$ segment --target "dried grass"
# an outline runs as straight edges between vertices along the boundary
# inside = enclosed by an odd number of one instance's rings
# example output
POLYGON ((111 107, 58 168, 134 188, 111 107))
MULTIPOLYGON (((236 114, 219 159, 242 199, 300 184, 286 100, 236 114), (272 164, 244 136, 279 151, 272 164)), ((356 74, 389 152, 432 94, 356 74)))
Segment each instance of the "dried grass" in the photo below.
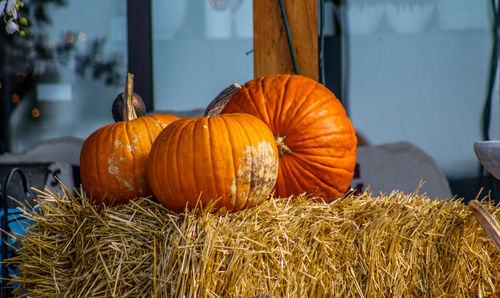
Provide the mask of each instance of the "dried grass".
MULTIPOLYGON (((35 297, 50 296, 92 297, 101 296, 219 297, 249 297, 264 294, 275 296, 354 296, 359 297, 402 296, 419 296, 430 297, 487 295, 499 290, 500 278, 500 255, 470 211, 462 202, 454 200, 441 201, 431 200, 424 194, 405 194, 398 192, 388 195, 373 196, 369 194, 353 195, 329 204, 308 200, 302 196, 291 199, 272 198, 260 206, 235 213, 215 214, 204 211, 187 211, 181 214, 170 212, 153 200, 142 198, 125 205, 110 207, 92 205, 85 196, 74 196, 66 192, 64 196, 45 192, 39 198, 40 211, 26 214, 35 222, 32 232, 20 240, 22 244, 18 257, 9 260, 21 267, 22 275, 12 279, 22 282, 17 293, 35 297)), ((498 220, 500 216, 500 207, 483 200, 484 207, 498 220)))

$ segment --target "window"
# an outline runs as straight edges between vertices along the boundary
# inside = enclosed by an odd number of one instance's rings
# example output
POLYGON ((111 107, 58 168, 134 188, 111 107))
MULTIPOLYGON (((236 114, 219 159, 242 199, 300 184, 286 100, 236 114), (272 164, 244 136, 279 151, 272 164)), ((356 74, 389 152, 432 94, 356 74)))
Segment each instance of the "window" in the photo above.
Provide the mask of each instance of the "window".
POLYGON ((2 152, 7 149, 6 142, 10 142, 10 151, 19 152, 42 140, 67 135, 84 138, 98 128, 112 121, 111 106, 114 99, 123 88, 127 66, 126 6, 124 1, 116 0, 101 1, 97 0, 72 0, 63 5, 43 1, 27 3, 21 12, 33 23, 33 33, 27 38, 6 35, 2 27, 1 49, 3 61, 0 81, 4 87, 0 89, 2 101, 2 152), (50 22, 43 21, 46 17, 50 22))
POLYGON ((208 0, 198 1, 176 0, 169 1, 159 0, 152 0, 153 44, 153 72, 154 108, 158 111, 166 111, 183 115, 198 115, 215 96, 223 89, 234 82, 243 83, 253 78, 253 39, 252 0, 208 0))
MULTIPOLYGON (((446 176, 452 180, 477 176, 478 162, 473 150, 473 143, 482 139, 481 132, 482 112, 486 97, 492 42, 492 21, 490 1, 479 0, 391 1, 377 2, 353 0, 347 8, 350 32, 349 37, 349 106, 351 118, 356 128, 374 144, 407 141, 417 145, 433 157, 446 176)), ((498 100, 494 100, 492 136, 498 137, 498 100)))

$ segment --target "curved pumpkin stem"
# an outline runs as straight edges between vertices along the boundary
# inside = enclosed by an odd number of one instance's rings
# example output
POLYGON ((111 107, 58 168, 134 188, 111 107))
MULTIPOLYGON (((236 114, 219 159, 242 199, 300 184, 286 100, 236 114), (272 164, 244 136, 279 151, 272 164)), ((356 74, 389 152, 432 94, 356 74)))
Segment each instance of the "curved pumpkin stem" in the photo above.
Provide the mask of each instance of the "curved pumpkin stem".
POLYGON ((479 223, 483 228, 488 236, 499 252, 500 252, 500 226, 493 216, 488 212, 478 200, 474 200, 468 203, 468 207, 469 207, 479 223))
POLYGON ((137 118, 137 115, 134 108, 132 100, 134 83, 134 75, 128 72, 127 76, 125 90, 125 95, 126 101, 124 105, 123 106, 123 111, 124 121, 128 121, 133 120, 137 118))
POLYGON ((286 154, 294 154, 294 153, 284 142, 287 136, 285 135, 283 136, 275 136, 275 138, 278 150, 279 156, 280 158, 284 156, 286 154))
POLYGON ((203 116, 208 117, 215 116, 219 115, 233 95, 242 88, 241 87, 238 83, 234 83, 222 90, 209 104, 206 109, 203 116))

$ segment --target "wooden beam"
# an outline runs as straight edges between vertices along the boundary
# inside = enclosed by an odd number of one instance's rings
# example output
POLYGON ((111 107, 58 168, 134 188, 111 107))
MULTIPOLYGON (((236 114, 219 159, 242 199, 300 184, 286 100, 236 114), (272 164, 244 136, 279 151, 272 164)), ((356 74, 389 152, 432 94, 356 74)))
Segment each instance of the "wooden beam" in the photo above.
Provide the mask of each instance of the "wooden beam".
MULTIPOLYGON (((253 0, 254 40, 254 77, 259 77, 267 75, 283 73, 294 73, 293 65, 288 43, 286 31, 280 8, 279 0, 253 0)), ((318 70, 318 24, 317 15, 318 11, 317 0, 283 0, 294 47, 299 74, 318 80, 319 75, 318 70)))

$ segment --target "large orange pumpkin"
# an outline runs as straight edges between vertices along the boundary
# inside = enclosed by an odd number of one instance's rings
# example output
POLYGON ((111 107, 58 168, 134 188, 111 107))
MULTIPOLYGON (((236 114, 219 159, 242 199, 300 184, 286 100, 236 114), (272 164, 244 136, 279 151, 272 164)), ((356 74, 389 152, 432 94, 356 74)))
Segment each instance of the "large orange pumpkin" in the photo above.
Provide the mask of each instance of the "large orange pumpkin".
MULTIPOLYGON (((90 135, 84 142, 80 156, 80 171, 83 188, 95 201, 109 203, 126 203, 130 200, 139 197, 150 196, 152 193, 146 178, 146 163, 152 144, 159 133, 170 123, 181 118, 171 115, 152 115, 137 118, 129 98, 129 102, 123 115, 127 115, 125 121, 116 122, 100 128, 90 135)), ((128 85, 132 84, 130 80, 128 85)))
POLYGON ((148 163, 148 180, 156 198, 167 208, 176 211, 181 211, 186 208, 205 207, 215 199, 214 211, 224 207, 231 212, 254 206, 265 200, 271 192, 277 179, 278 161, 278 153, 273 135, 267 126, 259 119, 248 114, 239 114, 192 118, 179 120, 171 124, 159 134, 152 147, 148 163))
POLYGON ((251 114, 263 120, 270 128, 276 139, 280 156, 278 179, 275 188, 275 194, 282 197, 304 193, 321 196, 327 201, 343 196, 352 181, 356 160, 356 147, 357 141, 354 129, 342 105, 333 93, 324 86, 312 79, 298 75, 274 75, 255 79, 248 82, 228 100, 227 99, 221 113, 231 113, 242 112, 251 114))

